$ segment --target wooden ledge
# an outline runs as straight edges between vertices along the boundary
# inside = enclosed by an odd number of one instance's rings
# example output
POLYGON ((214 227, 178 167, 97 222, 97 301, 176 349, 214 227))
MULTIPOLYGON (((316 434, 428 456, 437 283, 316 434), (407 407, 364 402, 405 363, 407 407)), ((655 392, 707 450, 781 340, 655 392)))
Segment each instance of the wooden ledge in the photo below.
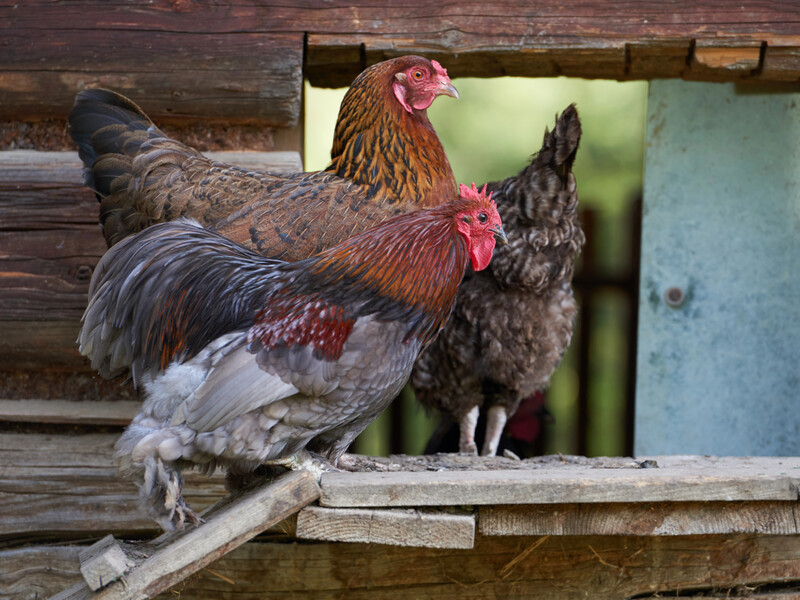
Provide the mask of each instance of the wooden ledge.
POLYGON ((800 481, 800 458, 674 457, 653 457, 659 467, 642 469, 633 461, 606 468, 588 465, 539 465, 535 462, 520 461, 520 468, 484 471, 325 473, 321 481, 322 495, 319 504, 331 507, 373 507, 591 503, 683 502, 696 501, 752 501, 756 500, 797 501, 800 481))

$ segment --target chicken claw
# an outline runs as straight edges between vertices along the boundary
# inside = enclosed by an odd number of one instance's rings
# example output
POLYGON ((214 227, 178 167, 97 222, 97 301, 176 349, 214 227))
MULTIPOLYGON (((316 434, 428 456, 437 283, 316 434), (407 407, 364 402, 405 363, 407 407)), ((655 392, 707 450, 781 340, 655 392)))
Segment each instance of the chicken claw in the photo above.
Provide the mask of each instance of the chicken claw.
POLYGON ((474 406, 459 422, 460 435, 459 446, 459 452, 466 455, 477 456, 478 452, 477 446, 474 439, 479 413, 479 406, 474 406))

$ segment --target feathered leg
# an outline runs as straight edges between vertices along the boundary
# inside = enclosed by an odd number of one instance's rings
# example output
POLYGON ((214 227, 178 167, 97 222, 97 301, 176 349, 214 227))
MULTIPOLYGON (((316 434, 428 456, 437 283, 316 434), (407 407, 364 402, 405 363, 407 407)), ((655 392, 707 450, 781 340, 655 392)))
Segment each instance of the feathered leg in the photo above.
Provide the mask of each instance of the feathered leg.
POLYGON ((182 494, 182 487, 183 481, 181 473, 167 465, 159 458, 150 455, 143 460, 144 472, 143 482, 140 486, 140 496, 142 503, 146 505, 151 515, 165 531, 183 530, 187 521, 194 526, 200 524, 200 517, 186 504, 182 494))
POLYGON ((506 408, 497 404, 488 408, 487 415, 486 431, 482 453, 483 456, 495 456, 496 454, 500 439, 508 418, 506 408))
POLYGON ((479 413, 479 406, 474 406, 471 410, 462 417, 459 422, 459 451, 463 454, 477 455, 478 453, 475 441, 475 431, 477 424, 479 413))

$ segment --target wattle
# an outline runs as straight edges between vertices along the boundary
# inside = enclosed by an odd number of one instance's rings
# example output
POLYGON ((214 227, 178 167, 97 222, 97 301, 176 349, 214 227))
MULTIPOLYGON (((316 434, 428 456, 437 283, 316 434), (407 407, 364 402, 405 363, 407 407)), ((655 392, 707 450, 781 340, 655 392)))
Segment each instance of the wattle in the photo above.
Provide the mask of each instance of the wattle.
POLYGON ((485 269, 488 265, 492 257, 494 248, 496 243, 494 237, 490 237, 484 243, 472 245, 469 252, 472 269, 475 271, 479 271, 485 269))

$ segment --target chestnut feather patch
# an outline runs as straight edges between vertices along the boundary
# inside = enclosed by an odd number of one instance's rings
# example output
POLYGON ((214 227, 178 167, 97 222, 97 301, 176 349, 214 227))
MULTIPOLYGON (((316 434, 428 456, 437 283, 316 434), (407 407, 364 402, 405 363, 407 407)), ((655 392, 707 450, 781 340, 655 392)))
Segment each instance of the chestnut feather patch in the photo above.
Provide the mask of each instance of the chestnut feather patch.
POLYGON ((342 307, 319 299, 307 296, 289 296, 286 292, 272 297, 266 308, 257 315, 253 326, 248 333, 248 343, 252 344, 256 339, 266 351, 281 345, 289 348, 296 345, 313 347, 315 358, 331 361, 338 359, 341 355, 344 344, 351 332, 355 319, 347 317, 342 307))

